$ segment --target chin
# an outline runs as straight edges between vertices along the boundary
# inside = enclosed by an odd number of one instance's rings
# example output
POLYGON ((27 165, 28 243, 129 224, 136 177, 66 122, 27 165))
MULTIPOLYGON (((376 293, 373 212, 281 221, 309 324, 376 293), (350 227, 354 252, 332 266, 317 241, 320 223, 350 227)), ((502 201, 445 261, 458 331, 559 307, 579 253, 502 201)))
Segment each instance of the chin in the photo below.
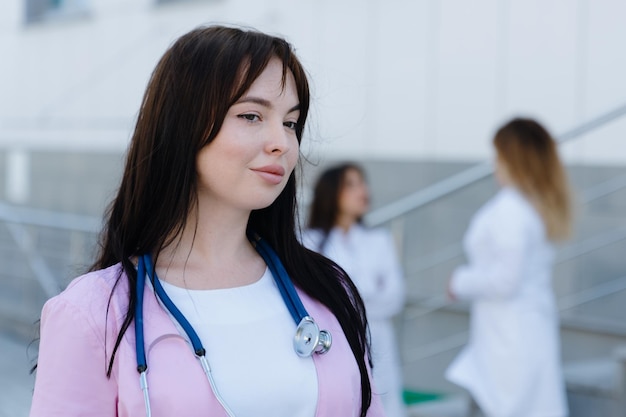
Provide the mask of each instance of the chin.
POLYGON ((254 203, 250 205, 250 201, 248 202, 250 211, 251 210, 261 210, 266 208, 273 204, 277 197, 270 199, 266 198, 262 198, 254 199, 254 203))

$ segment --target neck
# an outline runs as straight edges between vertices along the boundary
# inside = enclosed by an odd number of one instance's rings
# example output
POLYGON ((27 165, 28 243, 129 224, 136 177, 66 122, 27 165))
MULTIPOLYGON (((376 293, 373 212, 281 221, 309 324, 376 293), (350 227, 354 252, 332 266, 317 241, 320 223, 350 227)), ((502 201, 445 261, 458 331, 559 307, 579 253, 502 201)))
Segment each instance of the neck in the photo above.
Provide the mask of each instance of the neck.
POLYGON ((188 217, 186 225, 180 235, 174 238, 171 244, 161 250, 156 266, 159 277, 175 285, 191 289, 204 289, 227 288, 249 284, 259 278, 264 271, 265 265, 248 240, 245 234, 250 211, 236 211, 231 208, 207 207, 199 203, 197 209, 188 217))
POLYGON ((347 233, 354 224, 355 224, 357 219, 354 216, 346 214, 339 214, 335 225, 340 228, 343 232, 347 233))

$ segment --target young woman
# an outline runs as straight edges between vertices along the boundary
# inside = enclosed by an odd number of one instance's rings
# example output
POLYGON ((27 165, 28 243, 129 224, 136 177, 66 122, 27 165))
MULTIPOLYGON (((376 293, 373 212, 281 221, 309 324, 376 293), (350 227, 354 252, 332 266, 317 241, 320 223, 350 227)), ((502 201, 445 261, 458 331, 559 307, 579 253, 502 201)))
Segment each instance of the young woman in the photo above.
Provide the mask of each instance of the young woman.
POLYGON ((562 417, 568 415, 561 369, 558 318, 551 282, 554 259, 553 243, 568 237, 571 218, 566 176, 558 156, 555 142, 547 131, 534 120, 514 119, 500 128, 494 138, 497 160, 496 176, 502 187, 499 193, 476 213, 463 240, 469 263, 456 269, 449 284, 449 296, 471 302, 471 319, 469 343, 447 370, 448 379, 468 389, 473 399, 488 417, 562 417))
POLYGON ((304 70, 286 40, 253 31, 214 26, 193 30, 176 41, 160 60, 147 87, 130 146, 121 186, 109 210, 99 256, 90 273, 75 279, 63 293, 47 302, 42 312, 40 350, 31 416, 332 416, 382 416, 380 401, 371 388, 363 302, 349 277, 331 261, 301 246, 295 235, 296 180, 294 172, 309 104, 308 85, 304 70))
POLYGON ((406 416, 405 408, 402 399, 402 373, 392 320, 393 316, 401 311, 404 300, 404 281, 391 235, 385 229, 368 229, 362 225, 361 218, 369 208, 369 192, 363 169, 356 164, 348 163, 331 168, 322 173, 314 189, 314 197, 310 212, 308 229, 303 236, 303 242, 306 246, 323 254, 339 264, 353 279, 366 305, 368 322, 371 332, 372 351, 374 366, 373 375, 377 391, 381 396, 383 405, 388 417, 406 416))

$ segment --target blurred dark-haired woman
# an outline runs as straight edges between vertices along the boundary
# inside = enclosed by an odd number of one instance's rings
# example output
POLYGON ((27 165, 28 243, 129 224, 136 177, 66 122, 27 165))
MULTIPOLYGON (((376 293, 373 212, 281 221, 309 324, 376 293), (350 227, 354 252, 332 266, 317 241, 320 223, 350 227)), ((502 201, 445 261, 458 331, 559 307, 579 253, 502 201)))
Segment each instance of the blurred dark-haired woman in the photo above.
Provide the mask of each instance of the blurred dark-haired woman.
POLYGON ((405 295, 403 277, 392 237, 384 228, 373 229, 365 227, 361 220, 369 208, 369 192, 363 168, 353 163, 346 163, 326 170, 320 176, 314 188, 314 196, 310 211, 308 227, 303 236, 303 243, 311 249, 319 252, 336 262, 347 272, 356 285, 365 303, 370 330, 374 368, 373 373, 376 392, 380 394, 388 417, 399 417, 407 415, 402 398, 402 373, 392 318, 402 310, 405 295))

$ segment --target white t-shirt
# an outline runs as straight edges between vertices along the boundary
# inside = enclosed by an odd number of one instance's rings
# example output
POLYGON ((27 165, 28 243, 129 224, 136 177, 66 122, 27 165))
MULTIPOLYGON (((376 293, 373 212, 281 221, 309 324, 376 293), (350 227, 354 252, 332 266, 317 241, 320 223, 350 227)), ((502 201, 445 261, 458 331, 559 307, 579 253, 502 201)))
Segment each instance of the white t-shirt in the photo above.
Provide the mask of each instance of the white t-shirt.
MULTIPOLYGON (((237 417, 314 417, 318 394, 317 374, 312 358, 301 358, 294 351, 293 342, 296 326, 280 294, 270 271, 266 268, 265 272, 258 282, 241 287, 212 290, 190 290, 172 285, 160 280, 167 294, 193 327, 203 344, 220 395, 237 417)), ((182 335, 186 336, 181 327, 176 323, 182 335)))

